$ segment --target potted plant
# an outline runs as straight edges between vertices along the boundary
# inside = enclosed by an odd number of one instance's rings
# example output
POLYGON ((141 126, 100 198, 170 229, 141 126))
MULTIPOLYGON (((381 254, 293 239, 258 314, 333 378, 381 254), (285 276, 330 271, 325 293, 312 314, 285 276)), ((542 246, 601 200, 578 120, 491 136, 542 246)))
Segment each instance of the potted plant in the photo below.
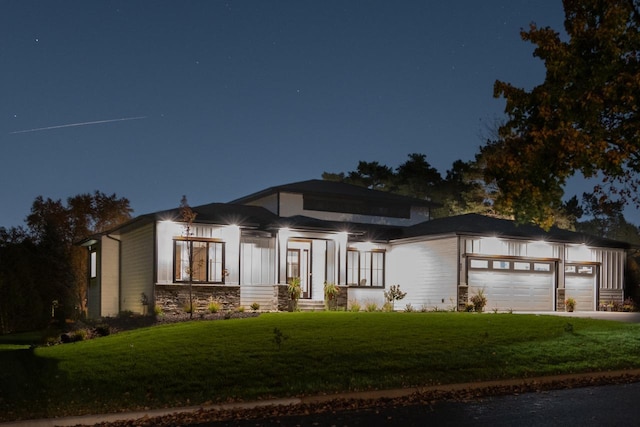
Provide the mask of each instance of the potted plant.
POLYGON ((565 310, 568 312, 573 312, 576 306, 576 300, 573 298, 567 298, 565 301, 565 310))
POLYGON ((337 296, 340 291, 339 287, 333 282, 324 282, 324 289, 325 305, 328 310, 335 310, 337 307, 337 296))
POLYGON ((288 284, 288 288, 287 288, 290 299, 290 311, 296 311, 299 298, 300 298, 301 294, 300 277, 294 277, 289 280, 288 284))

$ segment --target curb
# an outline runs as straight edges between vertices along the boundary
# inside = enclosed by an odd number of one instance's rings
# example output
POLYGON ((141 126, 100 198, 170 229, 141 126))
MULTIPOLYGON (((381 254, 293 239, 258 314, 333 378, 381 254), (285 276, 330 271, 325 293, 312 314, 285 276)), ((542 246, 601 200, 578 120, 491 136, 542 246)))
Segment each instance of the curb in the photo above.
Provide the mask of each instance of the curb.
POLYGON ((337 400, 363 400, 392 399, 408 397, 416 394, 445 393, 460 391, 473 391, 490 390, 498 388, 533 387, 551 386, 568 382, 578 383, 582 381, 584 386, 601 384, 596 384, 596 380, 612 380, 629 379, 633 382, 640 381, 640 369, 558 375, 507 380, 498 380, 468 383, 448 384, 410 388, 352 392, 257 401, 158 409, 117 413, 99 414, 69 417, 39 419, 0 423, 0 427, 64 427, 124 421, 133 421, 143 418, 150 418, 181 414, 195 413, 199 411, 222 411, 247 410, 275 406, 308 405, 324 403, 337 400))

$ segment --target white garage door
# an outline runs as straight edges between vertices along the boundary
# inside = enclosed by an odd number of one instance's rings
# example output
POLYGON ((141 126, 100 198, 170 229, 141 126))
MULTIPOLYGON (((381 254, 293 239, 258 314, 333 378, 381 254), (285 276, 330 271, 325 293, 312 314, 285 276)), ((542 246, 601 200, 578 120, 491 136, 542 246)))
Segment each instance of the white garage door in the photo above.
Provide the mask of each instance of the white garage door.
POLYGON ((575 311, 595 311, 595 301, 596 275, 597 265, 573 264, 567 264, 565 267, 565 298, 572 298, 576 300, 576 304, 575 311))
POLYGON ((553 262, 542 261, 479 259, 469 259, 468 268, 468 280, 470 297, 479 289, 483 289, 487 298, 486 311, 496 309, 500 310, 533 311, 548 311, 554 309, 554 300, 555 266, 553 262))

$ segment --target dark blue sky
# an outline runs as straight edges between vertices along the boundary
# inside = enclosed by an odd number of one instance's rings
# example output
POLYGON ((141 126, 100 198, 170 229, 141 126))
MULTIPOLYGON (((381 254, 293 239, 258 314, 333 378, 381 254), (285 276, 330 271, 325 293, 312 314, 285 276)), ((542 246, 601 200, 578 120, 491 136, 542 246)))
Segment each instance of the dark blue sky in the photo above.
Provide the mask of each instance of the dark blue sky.
POLYGON ((529 88, 544 80, 544 66, 532 56, 533 47, 519 38, 519 30, 532 22, 562 30, 563 13, 560 0, 349 1, 345 0, 239 1, 0 1, 0 141, 2 152, 0 171, 0 226, 21 225, 36 195, 58 199, 96 190, 129 198, 136 215, 177 206, 185 193, 191 205, 229 200, 275 185, 320 177, 323 171, 337 172, 353 170, 359 160, 377 161, 396 168, 411 152, 425 153, 429 162, 444 174, 456 159, 472 159, 493 121, 502 116, 505 101, 492 98, 493 82, 498 78, 529 88))

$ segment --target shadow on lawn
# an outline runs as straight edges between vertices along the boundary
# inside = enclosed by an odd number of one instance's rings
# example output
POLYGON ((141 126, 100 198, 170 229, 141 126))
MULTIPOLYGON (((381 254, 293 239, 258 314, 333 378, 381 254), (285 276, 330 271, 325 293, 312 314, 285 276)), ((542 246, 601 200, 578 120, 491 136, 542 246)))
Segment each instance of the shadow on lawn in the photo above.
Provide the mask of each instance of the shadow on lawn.
POLYGON ((12 420, 37 414, 39 416, 47 416, 49 412, 48 404, 52 388, 48 385, 53 381, 60 381, 65 379, 60 378, 61 373, 58 369, 56 360, 39 357, 35 354, 35 347, 0 350, 0 421, 12 420), (29 411, 22 414, 25 410, 29 411))

